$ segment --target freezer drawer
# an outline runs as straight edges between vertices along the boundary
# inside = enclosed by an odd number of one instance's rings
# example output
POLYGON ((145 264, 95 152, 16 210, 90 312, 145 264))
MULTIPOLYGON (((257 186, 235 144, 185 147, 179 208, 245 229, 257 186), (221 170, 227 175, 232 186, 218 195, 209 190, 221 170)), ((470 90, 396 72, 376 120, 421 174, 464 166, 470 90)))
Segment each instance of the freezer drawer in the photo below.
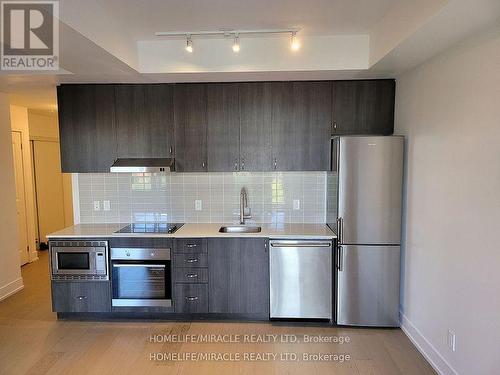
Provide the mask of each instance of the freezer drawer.
POLYGON ((348 246, 344 245, 338 247, 336 261, 337 296, 336 311, 336 322, 340 325, 367 326, 394 327, 399 326, 399 290, 400 268, 400 246, 348 246))
POLYGON ((332 319, 332 243, 328 241, 324 242, 270 241, 270 318, 277 318, 332 319))

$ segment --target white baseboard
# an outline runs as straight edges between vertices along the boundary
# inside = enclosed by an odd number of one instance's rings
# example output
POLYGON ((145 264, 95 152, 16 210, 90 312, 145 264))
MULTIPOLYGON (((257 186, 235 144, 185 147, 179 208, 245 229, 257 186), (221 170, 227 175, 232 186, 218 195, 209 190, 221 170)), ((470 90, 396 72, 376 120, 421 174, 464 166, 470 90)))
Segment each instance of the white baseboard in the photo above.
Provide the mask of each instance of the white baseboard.
POLYGON ((17 279, 5 285, 0 287, 0 301, 1 301, 16 293, 24 288, 23 281, 22 277, 17 279))
POLYGON ((401 329, 431 365, 438 374, 443 375, 459 375, 437 350, 409 320, 402 312, 400 312, 401 320, 401 329))

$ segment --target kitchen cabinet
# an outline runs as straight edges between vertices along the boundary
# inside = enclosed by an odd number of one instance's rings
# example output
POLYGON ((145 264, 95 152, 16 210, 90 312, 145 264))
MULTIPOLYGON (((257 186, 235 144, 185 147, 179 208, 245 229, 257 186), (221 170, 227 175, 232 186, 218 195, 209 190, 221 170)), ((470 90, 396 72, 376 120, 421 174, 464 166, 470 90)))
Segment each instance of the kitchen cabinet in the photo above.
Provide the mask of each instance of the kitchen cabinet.
POLYGON ((240 135, 239 100, 238 99, 238 84, 232 83, 219 83, 207 85, 207 153, 208 171, 238 171, 240 167, 239 155, 240 135))
POLYGON ((198 172, 207 171, 207 84, 180 84, 175 86, 174 102, 175 142, 176 171, 181 172, 198 172))
POLYGON ((132 85, 124 84, 115 86, 116 127, 117 153, 117 158, 164 158, 173 156, 174 139, 173 85, 164 84, 132 85))
POLYGON ((370 80, 348 81, 333 81, 332 135, 359 134, 373 134, 388 135, 393 134, 394 122, 395 81, 391 79, 387 80, 370 80))
POLYGON ((111 312, 111 290, 109 281, 95 281, 83 282, 77 281, 73 282, 63 281, 52 281, 52 306, 54 312, 111 312))
POLYGON ((208 313, 208 292, 206 284, 174 284, 174 290, 175 300, 174 304, 176 313, 208 313))
POLYGON ((272 144, 273 168, 280 171, 314 171, 327 170, 329 166, 329 156, 332 101, 332 82, 324 81, 322 82, 286 82, 274 83, 272 89, 272 144))
POLYGON ((268 171, 273 170, 271 144, 271 130, 272 106, 271 87, 274 83, 264 82, 259 82, 255 83, 239 83, 239 90, 240 130, 240 170, 245 171, 268 171))
POLYGON ((62 172, 68 173, 103 172, 108 172, 116 157, 115 109, 114 96, 114 89, 112 85, 61 85, 57 89, 60 141, 61 163, 62 172))
POLYGON ((210 238, 208 242, 209 268, 209 313, 240 314, 250 315, 262 318, 268 318, 269 314, 269 260, 267 246, 267 239, 261 238, 210 238))

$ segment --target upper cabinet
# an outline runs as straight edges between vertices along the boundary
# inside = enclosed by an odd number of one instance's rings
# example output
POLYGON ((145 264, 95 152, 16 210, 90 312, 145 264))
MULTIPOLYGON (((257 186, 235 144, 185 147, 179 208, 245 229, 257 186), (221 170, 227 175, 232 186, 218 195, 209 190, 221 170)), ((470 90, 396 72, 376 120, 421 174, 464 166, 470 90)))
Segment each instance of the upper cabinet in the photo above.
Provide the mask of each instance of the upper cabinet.
POLYGON ((108 172, 116 157, 115 110, 114 105, 114 89, 112 85, 62 85, 57 88, 61 159, 62 171, 67 173, 86 172, 108 172))
POLYGON ((176 86, 174 96, 175 136, 175 159, 176 172, 196 172, 207 171, 207 84, 182 84, 176 86))
POLYGON ((218 84, 211 84, 206 86, 207 102, 207 162, 209 171, 236 171, 240 170, 240 163, 239 158, 240 152, 239 148, 240 130, 238 84, 234 83, 220 83, 218 84))
POLYGON ((61 156, 63 172, 107 172, 116 158, 156 158, 175 157, 176 172, 227 171, 302 171, 329 170, 330 136, 346 134, 392 134, 394 125, 395 80, 362 80, 357 81, 299 81, 277 82, 215 83, 83 85, 63 85, 58 87, 59 122, 61 138, 61 156))
POLYGON ((336 135, 353 134, 369 134, 388 135, 393 134, 394 122, 395 81, 391 79, 386 80, 369 80, 347 81, 333 81, 333 108, 332 134, 336 135))
POLYGON ((174 140, 173 84, 134 85, 124 84, 115 86, 116 129, 117 153, 117 158, 141 158, 145 157, 156 158, 164 158, 173 156, 174 140))
POLYGON ((272 162, 271 137, 272 102, 271 83, 267 82, 256 82, 254 83, 239 83, 239 90, 240 131, 240 170, 245 171, 269 171, 273 169, 272 162))
POLYGON ((284 171, 310 171, 327 170, 329 166, 329 155, 332 102, 332 89, 331 82, 324 81, 320 82, 284 82, 273 85, 272 92, 273 101, 272 106, 273 110, 272 121, 272 139, 273 169, 284 171))

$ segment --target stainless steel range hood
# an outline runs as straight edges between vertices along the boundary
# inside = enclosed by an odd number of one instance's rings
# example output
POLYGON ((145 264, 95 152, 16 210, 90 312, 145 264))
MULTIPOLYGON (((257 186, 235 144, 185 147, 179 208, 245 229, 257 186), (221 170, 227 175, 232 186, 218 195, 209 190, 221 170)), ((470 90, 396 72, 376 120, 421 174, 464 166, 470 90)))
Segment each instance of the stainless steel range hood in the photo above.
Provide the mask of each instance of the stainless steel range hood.
POLYGON ((142 173, 175 172, 175 158, 120 158, 115 160, 113 164, 110 168, 110 172, 117 173, 142 173))

